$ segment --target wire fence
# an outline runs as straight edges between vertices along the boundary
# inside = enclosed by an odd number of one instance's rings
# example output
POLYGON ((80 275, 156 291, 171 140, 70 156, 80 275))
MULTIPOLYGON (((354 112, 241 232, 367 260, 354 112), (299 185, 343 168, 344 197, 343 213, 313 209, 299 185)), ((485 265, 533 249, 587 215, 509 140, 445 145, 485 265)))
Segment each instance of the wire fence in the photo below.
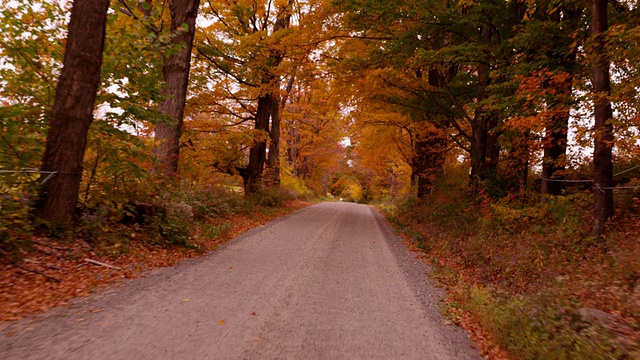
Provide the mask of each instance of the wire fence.
POLYGON ((37 169, 31 168, 23 168, 25 169, 11 170, 0 170, 0 174, 21 174, 19 173, 28 174, 33 174, 48 175, 41 181, 41 185, 43 185, 55 176, 59 174, 68 175, 74 175, 81 174, 81 172, 69 172, 49 171, 45 171, 37 169))
MULTIPOLYGON (((604 192, 606 190, 615 190, 636 189, 640 189, 640 186, 636 185, 615 186, 611 187, 602 187, 598 184, 594 184, 593 187, 600 191, 604 192)), ((541 178, 541 180, 546 181, 552 182, 573 183, 594 183, 594 180, 582 179, 575 180, 567 179, 559 179, 545 178, 541 178)), ((623 174, 640 168, 640 165, 628 169, 620 172, 613 175, 615 177, 623 174)))

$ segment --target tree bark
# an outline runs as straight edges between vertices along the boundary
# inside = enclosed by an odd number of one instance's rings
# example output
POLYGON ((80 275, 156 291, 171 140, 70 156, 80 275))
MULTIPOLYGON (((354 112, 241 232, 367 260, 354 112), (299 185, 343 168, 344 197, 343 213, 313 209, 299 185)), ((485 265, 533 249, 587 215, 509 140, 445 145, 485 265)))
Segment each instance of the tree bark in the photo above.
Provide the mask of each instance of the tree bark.
MULTIPOLYGON (((544 195, 561 195, 564 185, 561 181, 553 181, 564 179, 562 173, 565 169, 568 127, 569 123, 569 109, 552 110, 552 113, 545 129, 545 138, 543 146, 541 192, 544 195)), ((571 86, 569 85, 568 89, 563 88, 557 90, 561 92, 567 91, 571 93, 571 86)))
POLYGON ((64 64, 56 91, 56 96, 52 111, 42 167, 43 172, 56 172, 51 178, 48 173, 43 173, 42 180, 49 179, 42 185, 34 211, 36 218, 47 221, 53 227, 68 226, 73 220, 82 174, 82 162, 86 146, 88 130, 93 119, 93 112, 96 95, 99 86, 109 0, 75 0, 72 7, 64 59, 64 64))
POLYGON ((610 121, 612 117, 612 107, 609 99, 610 87, 609 61, 606 55, 604 33, 608 30, 607 0, 592 0, 592 22, 591 34, 594 47, 592 58, 592 75, 595 123, 594 130, 593 180, 594 186, 594 221, 592 231, 593 235, 600 235, 604 233, 607 220, 614 214, 614 205, 612 188, 613 184, 612 155, 612 149, 614 138, 612 125, 610 121))
POLYGON ((472 130, 470 153, 471 170, 470 171, 470 182, 472 187, 476 187, 479 182, 484 179, 486 162, 487 138, 487 122, 485 114, 483 114, 481 110, 478 110, 473 123, 471 124, 472 130))
MULTIPOLYGON (((489 120, 489 115, 485 109, 478 108, 475 112, 473 121, 471 125, 472 132, 471 136, 470 153, 471 162, 470 179, 471 188, 477 187, 479 181, 483 180, 485 176, 487 153, 488 132, 489 120)), ((487 97, 487 88, 490 82, 490 67, 486 64, 478 64, 478 102, 484 101, 487 97)), ((483 29, 483 36, 490 36, 485 34, 483 29)))
POLYGON ((163 100, 159 105, 158 110, 170 119, 172 123, 157 123, 155 130, 155 138, 157 142, 157 146, 153 151, 155 162, 151 173, 165 175, 175 175, 178 170, 179 152, 180 148, 179 143, 182 131, 184 113, 190 68, 191 55, 195 29, 195 23, 200 0, 170 0, 169 5, 171 16, 171 28, 175 35, 171 43, 176 46, 183 46, 180 50, 164 58, 163 67, 163 80, 166 85, 163 90, 163 100), (188 31, 181 31, 183 23, 188 25, 188 31))
POLYGON ((266 186, 277 188, 280 184, 280 107, 280 103, 276 94, 272 94, 271 109, 271 127, 269 132, 270 136, 270 141, 268 157, 268 174, 266 174, 266 186))
MULTIPOLYGON (((255 129, 266 131, 269 135, 271 142, 269 159, 268 164, 270 170, 267 178, 269 185, 278 186, 280 182, 279 153, 280 121, 280 106, 279 97, 274 89, 279 89, 279 81, 270 68, 265 70, 263 77, 262 85, 270 88, 269 93, 262 95, 258 98, 258 107, 256 111, 255 125, 255 129), (271 131, 269 131, 269 119, 272 118, 271 131)), ((243 178, 244 182, 245 195, 253 193, 261 188, 264 176, 263 172, 266 158, 266 140, 257 142, 251 147, 250 152, 249 163, 247 167, 246 177, 243 178)), ((273 34, 288 27, 290 22, 290 15, 287 10, 290 4, 288 2, 285 7, 280 9, 281 17, 277 19, 274 25, 273 34)), ((276 49, 270 49, 269 59, 274 69, 280 64, 284 56, 283 51, 276 49)))
MULTIPOLYGON (((270 139, 269 152, 267 166, 268 173, 265 174, 266 186, 277 188, 280 184, 280 129, 280 110, 284 108, 286 101, 286 95, 281 101, 281 97, 278 93, 278 91, 274 91, 271 95, 271 116, 270 139)), ((275 33, 281 30, 289 27, 290 21, 290 16, 286 10, 290 5, 288 3, 286 7, 280 10, 282 16, 278 18, 274 26, 273 32, 275 33)), ((284 55, 281 50, 272 49, 270 56, 277 65, 282 61, 284 55)), ((292 76, 287 86, 286 94, 289 94, 293 85, 294 77, 292 76)), ((279 89, 279 82, 276 82, 275 87, 279 89)))
MULTIPOLYGON (((243 178, 244 182, 244 188, 245 196, 254 193, 260 189, 262 185, 262 180, 263 170, 266 158, 266 149, 267 139, 258 139, 250 149, 249 160, 246 170, 246 176, 243 178)), ((258 105, 255 118, 255 130, 263 131, 269 134, 269 123, 270 113, 272 109, 272 98, 271 94, 265 94, 258 97, 258 105)))

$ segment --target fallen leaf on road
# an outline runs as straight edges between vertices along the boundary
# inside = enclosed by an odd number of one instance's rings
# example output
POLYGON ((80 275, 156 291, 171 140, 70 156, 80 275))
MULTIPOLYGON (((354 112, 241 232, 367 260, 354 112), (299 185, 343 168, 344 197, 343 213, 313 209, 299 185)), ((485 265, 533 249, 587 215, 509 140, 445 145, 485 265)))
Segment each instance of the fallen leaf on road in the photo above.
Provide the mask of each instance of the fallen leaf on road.
POLYGON ((218 323, 220 325, 224 325, 225 323, 225 321, 223 320, 219 320, 218 323))

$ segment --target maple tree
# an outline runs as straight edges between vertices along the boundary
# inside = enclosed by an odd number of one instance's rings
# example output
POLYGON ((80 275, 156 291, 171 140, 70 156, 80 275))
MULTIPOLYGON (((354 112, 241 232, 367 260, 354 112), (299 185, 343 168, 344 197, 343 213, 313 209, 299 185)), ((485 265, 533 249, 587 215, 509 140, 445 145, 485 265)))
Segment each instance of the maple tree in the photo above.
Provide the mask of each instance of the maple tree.
POLYGON ((213 98, 213 111, 219 114, 235 116, 237 125, 253 122, 254 142, 250 145, 248 160, 245 166, 239 166, 234 170, 243 177, 245 193, 257 192, 264 184, 277 187, 279 183, 280 135, 281 114, 297 75, 297 69, 304 63, 309 61, 309 55, 321 42, 324 32, 321 26, 322 11, 317 11, 324 4, 320 1, 294 2, 248 1, 242 2, 208 3, 203 11, 210 24, 196 35, 197 66, 203 73, 203 81, 210 81, 206 91, 199 91, 195 98, 201 98, 196 103, 212 105, 208 99, 213 98))

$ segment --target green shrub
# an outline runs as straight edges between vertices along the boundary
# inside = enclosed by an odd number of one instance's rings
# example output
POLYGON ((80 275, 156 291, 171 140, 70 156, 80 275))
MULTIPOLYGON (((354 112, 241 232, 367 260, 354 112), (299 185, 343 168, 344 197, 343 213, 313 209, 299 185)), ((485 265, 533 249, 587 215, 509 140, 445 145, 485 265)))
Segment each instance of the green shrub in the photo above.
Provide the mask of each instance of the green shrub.
POLYGON ((543 301, 537 302, 532 299, 518 296, 501 298, 494 296, 487 290, 474 286, 468 290, 465 303, 468 310, 475 314, 498 343, 517 359, 560 359, 564 360, 585 359, 593 360, 606 359, 622 359, 625 351, 622 345, 613 340, 610 335, 602 326, 584 321, 574 310, 564 307, 554 306, 543 301))
POLYGON ((18 190, 14 189, 10 191, 5 189, 0 195, 0 259, 12 262, 20 259, 21 255, 21 250, 28 247, 31 233, 33 229, 29 217, 29 210, 28 201, 18 190))

